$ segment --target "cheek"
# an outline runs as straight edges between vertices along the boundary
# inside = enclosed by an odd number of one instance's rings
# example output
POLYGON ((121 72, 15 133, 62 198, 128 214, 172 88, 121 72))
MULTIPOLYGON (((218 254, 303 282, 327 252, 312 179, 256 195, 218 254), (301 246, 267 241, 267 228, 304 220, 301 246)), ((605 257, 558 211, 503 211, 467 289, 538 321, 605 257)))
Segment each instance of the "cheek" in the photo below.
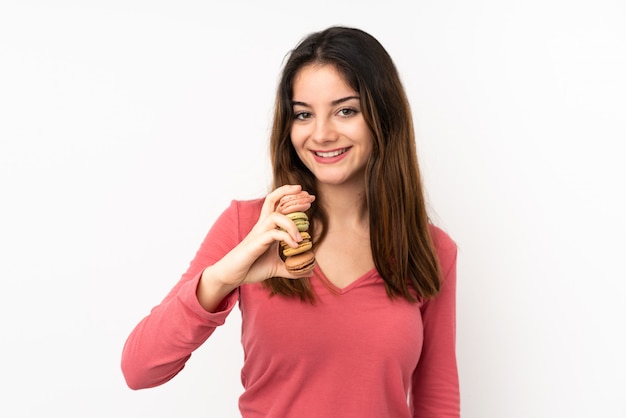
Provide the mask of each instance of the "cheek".
POLYGON ((292 127, 290 131, 290 136, 291 142, 295 149, 299 152, 305 141, 305 136, 302 128, 296 127, 292 127))
POLYGON ((373 148, 374 138, 372 133, 366 126, 361 128, 353 130, 353 138, 358 138, 358 140, 363 146, 363 147, 371 150, 373 148))

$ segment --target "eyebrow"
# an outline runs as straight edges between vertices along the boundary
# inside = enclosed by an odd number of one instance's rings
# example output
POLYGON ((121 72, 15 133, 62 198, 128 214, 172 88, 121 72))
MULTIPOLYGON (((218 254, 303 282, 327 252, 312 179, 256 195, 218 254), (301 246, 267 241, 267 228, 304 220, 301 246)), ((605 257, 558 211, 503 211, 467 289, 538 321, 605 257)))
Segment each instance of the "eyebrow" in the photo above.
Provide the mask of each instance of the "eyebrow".
MULTIPOLYGON (((331 101, 331 105, 335 106, 350 100, 355 99, 360 100, 360 96, 349 96, 338 99, 331 101)), ((292 101, 292 106, 298 105, 307 107, 311 106, 305 102, 296 101, 292 101)))

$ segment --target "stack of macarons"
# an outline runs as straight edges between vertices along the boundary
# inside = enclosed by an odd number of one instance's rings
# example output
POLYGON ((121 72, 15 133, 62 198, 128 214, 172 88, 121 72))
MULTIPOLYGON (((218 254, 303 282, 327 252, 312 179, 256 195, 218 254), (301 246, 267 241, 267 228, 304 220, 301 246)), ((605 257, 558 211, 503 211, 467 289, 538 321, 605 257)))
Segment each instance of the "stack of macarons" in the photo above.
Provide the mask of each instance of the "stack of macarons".
POLYGON ((312 250, 312 243, 310 235, 308 231, 310 223, 307 214, 301 211, 290 211, 289 207, 295 207, 304 199, 308 199, 310 195, 306 192, 302 192, 297 195, 286 196, 278 205, 278 211, 290 218, 296 225, 302 238, 297 248, 293 248, 283 241, 280 244, 280 253, 281 257, 284 261, 286 268, 290 273, 297 275, 306 274, 313 270, 316 264, 315 256, 312 250))

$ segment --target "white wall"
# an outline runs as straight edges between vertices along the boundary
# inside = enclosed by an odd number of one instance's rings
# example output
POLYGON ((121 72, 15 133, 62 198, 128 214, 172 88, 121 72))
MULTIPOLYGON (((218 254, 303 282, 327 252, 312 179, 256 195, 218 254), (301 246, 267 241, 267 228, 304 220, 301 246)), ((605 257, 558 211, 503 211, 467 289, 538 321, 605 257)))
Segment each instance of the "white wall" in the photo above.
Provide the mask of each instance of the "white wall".
POLYGON ((626 139, 626 7, 620 0, 432 1, 286 2, 146 1, 21 1, 0 3, 0 317, 3 359, 0 416, 165 417, 236 417, 241 355, 237 314, 199 350, 178 377, 160 388, 134 392, 126 388, 118 365, 122 344, 132 328, 180 277, 210 225, 231 199, 261 196, 269 184, 269 166, 266 148, 274 89, 284 54, 304 35, 332 24, 356 25, 373 33, 393 55, 405 82, 416 116, 420 155, 434 217, 459 243, 458 344, 464 418, 625 417, 624 302, 624 189, 623 144, 626 139))

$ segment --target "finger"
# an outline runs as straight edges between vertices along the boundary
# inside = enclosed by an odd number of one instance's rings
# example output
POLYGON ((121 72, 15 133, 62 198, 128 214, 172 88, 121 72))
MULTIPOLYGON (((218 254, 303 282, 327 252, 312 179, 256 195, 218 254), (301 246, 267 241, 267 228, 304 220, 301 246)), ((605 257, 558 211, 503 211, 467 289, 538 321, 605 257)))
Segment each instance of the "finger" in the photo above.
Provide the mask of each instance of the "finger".
POLYGON ((254 229, 265 236, 264 243, 269 244, 272 240, 279 241, 285 241, 289 246, 296 247, 302 238, 297 226, 290 218, 277 212, 272 212, 259 223, 254 229))
POLYGON ((277 206, 280 199, 287 195, 291 194, 295 194, 301 191, 301 185, 285 185, 276 189, 268 194, 265 198, 261 213, 262 216, 266 216, 270 213, 275 211, 277 206))
POLYGON ((302 236, 295 222, 291 219, 284 215, 274 212, 270 217, 274 225, 274 227, 288 234, 288 239, 283 239, 287 244, 293 247, 297 246, 300 241, 302 241, 302 236))
POLYGON ((277 243, 284 242, 291 247, 295 248, 299 246, 299 242, 301 242, 302 238, 297 230, 294 232, 298 235, 295 237, 289 232, 283 229, 274 228, 266 232, 266 238, 268 243, 277 243))

